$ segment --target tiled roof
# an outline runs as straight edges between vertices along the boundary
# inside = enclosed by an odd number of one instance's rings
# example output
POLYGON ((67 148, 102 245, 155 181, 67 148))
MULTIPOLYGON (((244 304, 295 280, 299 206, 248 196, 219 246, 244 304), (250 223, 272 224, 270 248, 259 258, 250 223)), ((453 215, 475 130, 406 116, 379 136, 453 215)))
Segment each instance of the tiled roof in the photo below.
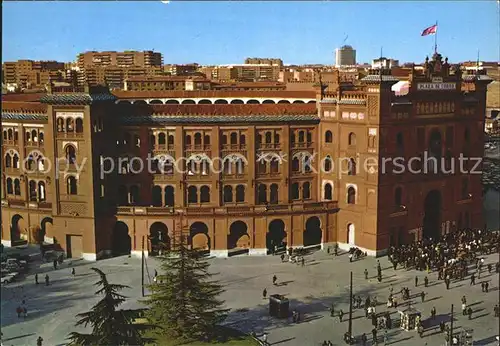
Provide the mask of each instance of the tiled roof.
POLYGON ((315 99, 316 95, 316 91, 297 91, 275 90, 274 91, 247 90, 240 91, 234 90, 203 90, 187 91, 179 90, 157 91, 129 91, 117 90, 112 93, 119 99, 137 99, 160 98, 271 98, 298 98, 315 99))
POLYGON ((116 101, 116 97, 112 94, 100 93, 93 94, 77 92, 75 93, 60 93, 48 94, 44 96, 40 99, 40 102, 50 104, 61 104, 84 105, 88 105, 97 102, 112 101, 116 101))
POLYGON ((26 114, 13 112, 11 111, 2 111, 1 117, 2 121, 9 120, 15 120, 36 121, 42 121, 46 122, 48 119, 47 115, 43 113, 28 113, 26 114))
POLYGON ((2 94, 2 101, 15 101, 34 102, 38 102, 42 96, 46 95, 46 93, 8 93, 6 94, 2 94))
POLYGON ((288 122, 305 122, 318 121, 319 119, 316 115, 308 114, 300 115, 279 115, 275 116, 261 115, 255 115, 244 117, 240 116, 222 115, 205 115, 192 117, 191 115, 159 115, 137 116, 125 116, 120 119, 120 123, 128 125, 155 124, 165 124, 188 123, 198 124, 201 123, 245 123, 249 122, 253 123, 264 122, 262 123, 275 122, 285 123, 288 122))
POLYGON ((391 75, 369 75, 361 79, 361 81, 368 82, 398 82, 399 80, 395 77, 391 75))
POLYGON ((2 101, 2 112, 8 111, 16 113, 46 113, 47 106, 38 102, 18 101, 2 101))

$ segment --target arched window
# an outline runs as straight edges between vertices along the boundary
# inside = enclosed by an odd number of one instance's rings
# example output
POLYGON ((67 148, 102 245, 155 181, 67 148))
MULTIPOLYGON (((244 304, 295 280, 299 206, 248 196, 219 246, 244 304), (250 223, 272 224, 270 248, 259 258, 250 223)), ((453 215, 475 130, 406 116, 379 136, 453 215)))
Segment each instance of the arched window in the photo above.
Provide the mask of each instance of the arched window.
POLYGON ((296 140, 295 136, 295 132, 294 134, 292 131, 290 141, 292 145, 293 147, 294 145, 296 140))
POLYGON ((325 133, 325 143, 332 143, 333 141, 333 136, 331 131, 327 130, 325 133))
POLYGON ((152 202, 153 206, 157 207, 161 207, 162 205, 162 189, 161 187, 156 185, 156 186, 153 187, 152 192, 152 202))
POLYGON ((169 207, 173 207, 175 203, 174 187, 172 186, 166 186, 165 189, 165 205, 169 207))
POLYGON ((356 191, 354 187, 350 186, 348 189, 347 194, 347 203, 350 204, 355 204, 356 200, 356 191))
POLYGON ((238 185, 236 188, 236 202, 245 202, 245 186, 243 185, 238 185))
POLYGON ((165 133, 162 132, 158 134, 158 144, 161 145, 165 145, 166 143, 166 137, 165 133))
POLYGON ((274 144, 277 144, 275 145, 279 144, 280 140, 280 135, 277 133, 275 133, 274 136, 274 144))
POLYGON ((128 205, 129 203, 129 198, 128 194, 127 187, 123 185, 120 185, 118 188, 118 201, 119 205, 128 205))
POLYGON ((4 130, 3 133, 3 139, 4 141, 8 140, 8 137, 7 130, 4 130))
POLYGON ((264 184, 260 184, 258 187, 258 194, 257 192, 258 198, 258 204, 265 204, 267 201, 267 186, 264 184))
POLYGON ((32 155, 29 155, 27 162, 27 169, 32 172, 35 170, 35 162, 32 155))
POLYGON ((45 188, 45 183, 42 181, 41 180, 38 184, 38 200, 41 201, 45 201, 46 197, 45 188))
POLYGON ((294 157, 292 161, 292 172, 298 172, 300 168, 300 163, 298 157, 294 157))
POLYGON ((236 145, 237 143, 237 134, 236 132, 232 132, 230 136, 230 144, 232 145, 236 145))
POLYGON ((303 171, 307 173, 311 172, 311 160, 309 156, 304 156, 302 162, 303 167, 303 171))
POLYGON ((263 174, 265 174, 267 171, 267 162, 264 160, 260 160, 258 164, 258 173, 263 174))
POLYGON ((190 146, 191 144, 191 140, 192 140, 190 135, 186 135, 185 138, 185 145, 190 146))
POLYGON ((74 130, 74 119, 70 118, 67 118, 66 121, 66 131, 69 132, 73 132, 74 130))
POLYGON ((232 174, 232 169, 231 160, 227 159, 223 161, 223 173, 226 174, 232 174))
POLYGON ((312 133, 309 131, 307 131, 307 136, 306 134, 307 139, 307 143, 312 143, 312 133))
POLYGON ((242 175, 240 174, 245 174, 245 160, 241 158, 236 161, 236 174, 242 175))
POLYGON ((39 132, 39 143, 42 144, 44 143, 44 134, 43 132, 39 132))
POLYGON ((279 173, 279 160, 277 158, 273 158, 270 163, 270 172, 273 173, 279 173))
POLYGON ((305 182, 302 187, 302 198, 305 199, 310 199, 311 197, 310 187, 310 183, 309 182, 305 182))
POLYGON ((155 148, 156 140, 156 136, 153 134, 152 133, 149 137, 150 149, 154 149, 155 148))
POLYGON ((76 129, 75 129, 77 133, 83 133, 83 122, 82 118, 76 118, 76 129))
POLYGON ((462 187, 461 194, 462 200, 468 199, 469 191, 469 183, 468 178, 463 178, 462 181, 462 187))
POLYGON ((32 201, 36 201, 37 199, 37 184, 35 181, 31 180, 30 182, 29 180, 29 200, 32 201))
POLYGON ((123 145, 126 146, 130 146, 131 142, 132 142, 131 139, 132 137, 130 133, 126 132, 124 135, 123 140, 123 145))
POLYGON ((265 137, 265 142, 266 144, 270 144, 272 141, 272 136, 271 132, 266 132, 265 137))
POLYGON ((351 146, 355 146, 356 144, 356 136, 352 131, 350 134, 349 132, 348 139, 348 145, 351 146))
POLYGON ((223 191, 223 199, 224 203, 228 203, 233 202, 233 190, 232 186, 228 185, 225 185, 223 191))
POLYGON ((129 192, 130 198, 130 203, 132 204, 136 204, 140 203, 140 198, 139 187, 136 185, 132 185, 130 188, 129 192))
POLYGON ((57 118, 56 123, 57 121, 57 131, 60 132, 64 132, 64 119, 62 118, 57 118))
POLYGON ((298 136, 298 142, 300 143, 304 143, 305 138, 303 137, 305 136, 304 131, 299 131, 298 136))
POLYGON ((201 145, 202 143, 202 138, 201 133, 195 133, 194 138, 194 144, 197 145, 201 145))
POLYGON ((402 151, 404 150, 404 145, 403 134, 400 132, 398 132, 396 136, 396 146, 397 150, 401 152, 402 151))
POLYGON ((175 141, 174 138, 174 136, 173 135, 169 135, 168 138, 168 144, 169 146, 173 146, 175 141))
POLYGON ((69 176, 67 179, 67 194, 74 195, 78 194, 77 193, 77 181, 75 177, 73 176, 69 176))
POLYGON ((31 133, 28 131, 26 131, 25 136, 27 142, 31 142, 31 133))
POLYGON ((296 200, 299 199, 299 183, 293 183, 291 186, 291 198, 292 200, 296 200))
POLYGON ((332 170, 332 160, 330 156, 327 156, 324 160, 324 166, 323 164, 324 172, 326 173, 330 173, 332 170))
POLYGON ((188 203, 197 203, 198 201, 198 196, 197 187, 195 186, 189 186, 188 191, 188 203))
POLYGON ((208 135, 204 135, 204 145, 206 146, 210 145, 210 136, 208 135))
POLYGON ((279 188, 277 184, 271 184, 270 189, 270 204, 278 204, 279 194, 278 192, 279 188))
POLYGON ((246 136, 243 134, 241 134, 240 137, 240 145, 243 146, 246 144, 246 136))
POLYGON ((395 190, 394 198, 395 204, 395 206, 401 206, 402 204, 402 189, 401 187, 397 187, 395 190))
POLYGON ((16 141, 18 141, 18 136, 19 134, 17 130, 15 130, 14 133, 14 141, 18 142, 16 141))
POLYGON ((10 155, 11 154, 6 154, 5 159, 5 166, 6 168, 10 168, 12 165, 12 159, 10 155))
POLYGON ((38 135, 37 130, 32 130, 31 133, 32 141, 34 142, 38 142, 38 135))
POLYGON ((13 167, 15 168, 19 168, 19 156, 16 154, 14 154, 13 159, 13 167))
POLYGON ((45 159, 41 156, 40 155, 37 159, 37 165, 38 171, 43 172, 45 171, 44 160, 45 159))
POLYGON ((210 189, 209 187, 205 185, 200 188, 200 203, 209 203, 210 201, 210 189))
POLYGON ((227 135, 222 135, 221 138, 221 144, 223 145, 227 145, 227 135))
POLYGON ((12 194, 14 193, 13 184, 13 180, 11 178, 7 178, 6 182, 7 194, 12 194))
POLYGON ((262 135, 259 133, 257 136, 257 141, 256 141, 258 146, 260 146, 262 143, 262 135))
POLYGON ((16 196, 20 196, 21 195, 20 180, 16 178, 14 181, 14 193, 16 196))
POLYGON ((324 185, 324 199, 327 200, 332 200, 333 198, 333 192, 332 185, 328 183, 324 185))
POLYGON ((67 145, 66 149, 65 150, 66 154, 66 158, 70 165, 76 163, 76 150, 74 146, 72 145, 67 145))
POLYGON ((4 139, 12 140, 13 139, 12 134, 12 129, 10 129, 6 132, 5 130, 4 133, 4 139), (7 133, 7 138, 5 138, 5 136, 7 133))
POLYGON ((352 176, 356 175, 357 171, 356 162, 354 158, 350 158, 350 159, 348 163, 348 175, 352 176))

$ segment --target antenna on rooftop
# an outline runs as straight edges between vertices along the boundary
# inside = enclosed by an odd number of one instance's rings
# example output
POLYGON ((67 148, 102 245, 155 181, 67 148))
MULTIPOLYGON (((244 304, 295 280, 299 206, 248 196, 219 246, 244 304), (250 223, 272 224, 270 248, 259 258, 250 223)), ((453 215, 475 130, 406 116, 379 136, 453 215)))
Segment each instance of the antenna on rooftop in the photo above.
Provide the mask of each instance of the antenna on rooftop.
POLYGON ((348 38, 348 35, 346 35, 342 43, 342 47, 344 45, 348 38))

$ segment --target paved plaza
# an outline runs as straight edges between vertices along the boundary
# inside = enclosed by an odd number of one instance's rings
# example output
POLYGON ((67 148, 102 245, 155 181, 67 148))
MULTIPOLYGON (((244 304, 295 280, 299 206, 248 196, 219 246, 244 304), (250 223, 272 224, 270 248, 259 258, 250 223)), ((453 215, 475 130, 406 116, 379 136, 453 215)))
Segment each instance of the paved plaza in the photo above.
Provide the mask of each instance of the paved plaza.
MULTIPOLYGON (((224 259, 216 258, 210 259, 213 271, 219 273, 215 278, 227 288, 223 296, 231 312, 226 323, 245 332, 268 333, 268 340, 272 345, 308 346, 320 345, 325 340, 331 340, 335 346, 343 344, 341 340, 348 327, 349 281, 349 272, 353 270, 354 294, 364 298, 368 295, 377 297, 378 303, 377 312, 387 311, 386 304, 390 285, 396 293, 404 286, 410 287, 412 296, 420 293, 423 289, 426 293, 425 302, 421 302, 420 296, 412 298, 412 306, 421 311, 424 319, 428 317, 432 306, 436 307, 437 317, 433 327, 425 331, 422 340, 415 331, 404 331, 397 327, 387 331, 387 344, 402 345, 444 345, 444 338, 437 328, 441 319, 448 321, 451 304, 455 305, 455 329, 457 333, 462 327, 473 328, 475 345, 496 345, 495 337, 498 333, 499 319, 493 317, 493 308, 499 297, 499 283, 497 274, 484 273, 474 286, 470 286, 470 279, 452 283, 448 292, 442 280, 438 282, 436 273, 429 274, 430 283, 428 289, 423 287, 424 272, 401 269, 394 271, 386 258, 379 259, 383 270, 383 281, 379 284, 375 278, 377 259, 367 258, 350 263, 346 254, 336 257, 323 251, 318 251, 306 257, 305 266, 281 262, 279 256, 255 257, 241 256, 224 259), (279 320, 268 316, 268 301, 262 298, 262 291, 266 287, 269 294, 283 294, 290 300, 290 308, 298 310, 303 316, 301 323, 295 324, 290 320, 279 320), (473 310, 472 321, 462 315, 460 298, 465 295, 473 310), (329 308, 333 302, 337 311, 341 308, 345 313, 344 322, 330 316, 329 308), (489 281, 489 293, 481 292, 480 281, 489 281), (414 288, 414 279, 417 274, 420 279, 420 287, 414 288), (363 272, 366 267, 369 272, 369 279, 365 280, 363 272), (272 284, 273 275, 278 276, 278 286, 272 284)), ((69 332, 75 330, 76 314, 87 310, 96 302, 94 282, 99 278, 89 269, 94 266, 104 270, 111 283, 128 284, 132 288, 123 292, 131 299, 124 307, 141 306, 137 302, 141 295, 141 260, 136 258, 119 257, 92 263, 81 261, 67 261, 57 270, 53 270, 51 263, 32 264, 30 272, 22 281, 2 286, 1 319, 4 345, 35 345, 38 336, 42 336, 46 345, 64 345, 69 332), (29 315, 26 319, 18 318, 15 310, 24 297, 29 315), (49 274, 51 283, 48 287, 44 285, 45 272, 49 274), (34 272, 39 272, 40 285, 35 285, 34 272), (76 267, 76 277, 72 277, 71 268, 76 267)), ((353 333, 358 336, 365 332, 371 342, 371 320, 365 319, 363 309, 356 309, 353 314, 353 333)), ((157 259, 149 258, 146 263, 151 277, 158 264, 157 259)), ((486 263, 495 263, 498 259, 497 255, 486 256, 486 263)), ((390 309, 393 320, 398 321, 399 317, 396 309, 390 309)), ((398 294, 401 309, 407 307, 398 294)), ((379 331, 381 346, 384 332, 379 331)))

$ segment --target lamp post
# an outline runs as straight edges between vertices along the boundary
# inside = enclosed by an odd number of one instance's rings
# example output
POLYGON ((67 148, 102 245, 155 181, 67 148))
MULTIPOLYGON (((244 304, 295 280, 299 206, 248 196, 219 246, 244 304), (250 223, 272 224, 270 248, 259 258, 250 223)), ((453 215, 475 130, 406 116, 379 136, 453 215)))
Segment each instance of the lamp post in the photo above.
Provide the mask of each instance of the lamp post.
POLYGON ((352 344, 352 309, 353 301, 352 303, 353 291, 352 293, 353 287, 353 274, 351 270, 350 275, 350 280, 349 299, 350 304, 349 307, 349 313, 348 330, 346 336, 346 340, 345 340, 349 345, 352 344))

